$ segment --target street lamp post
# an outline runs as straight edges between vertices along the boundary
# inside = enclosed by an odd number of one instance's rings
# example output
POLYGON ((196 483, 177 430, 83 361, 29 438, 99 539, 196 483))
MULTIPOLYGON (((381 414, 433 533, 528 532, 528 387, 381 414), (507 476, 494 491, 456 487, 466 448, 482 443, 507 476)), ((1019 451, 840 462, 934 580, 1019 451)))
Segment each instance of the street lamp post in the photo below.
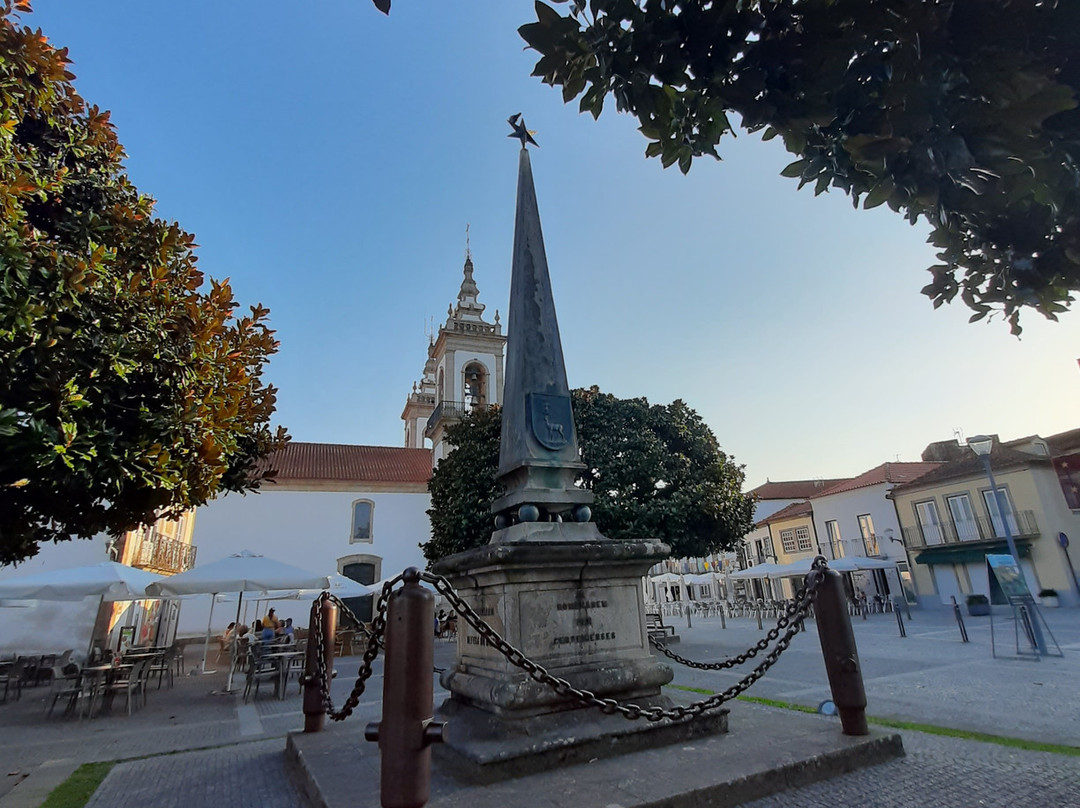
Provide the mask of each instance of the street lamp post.
MULTIPOLYGON (((991 468, 990 455, 993 443, 992 437, 983 435, 968 438, 967 444, 981 460, 993 493, 1009 550, 1022 577, 1023 571, 1020 565, 1020 556, 1009 523, 1005 500, 996 482, 991 468)), ((1033 638, 1040 654, 1047 655, 1047 649, 1035 609, 1034 599, 1029 592, 1024 599, 1026 607, 1033 616, 1030 622, 1033 638)))

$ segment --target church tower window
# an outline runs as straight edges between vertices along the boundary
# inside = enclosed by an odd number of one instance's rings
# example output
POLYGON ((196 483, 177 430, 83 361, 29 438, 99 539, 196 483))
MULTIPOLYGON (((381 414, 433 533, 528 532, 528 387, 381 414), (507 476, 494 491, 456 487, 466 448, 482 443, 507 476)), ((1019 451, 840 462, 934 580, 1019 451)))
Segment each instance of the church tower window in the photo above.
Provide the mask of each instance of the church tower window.
POLYGON ((464 401, 466 413, 482 409, 487 406, 488 401, 487 394, 487 370, 480 362, 472 362, 464 368, 464 401))

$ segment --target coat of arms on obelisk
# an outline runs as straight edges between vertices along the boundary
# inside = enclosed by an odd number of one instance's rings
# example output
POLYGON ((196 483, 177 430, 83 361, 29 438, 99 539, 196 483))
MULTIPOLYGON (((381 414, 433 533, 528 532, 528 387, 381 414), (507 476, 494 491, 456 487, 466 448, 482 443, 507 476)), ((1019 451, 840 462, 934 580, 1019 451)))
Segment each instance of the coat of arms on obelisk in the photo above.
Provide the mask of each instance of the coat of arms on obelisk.
POLYGON ((571 403, 570 398, 565 396, 532 393, 527 396, 529 402, 528 407, 532 433, 536 440, 544 447, 551 450, 557 450, 567 445, 573 426, 571 403))

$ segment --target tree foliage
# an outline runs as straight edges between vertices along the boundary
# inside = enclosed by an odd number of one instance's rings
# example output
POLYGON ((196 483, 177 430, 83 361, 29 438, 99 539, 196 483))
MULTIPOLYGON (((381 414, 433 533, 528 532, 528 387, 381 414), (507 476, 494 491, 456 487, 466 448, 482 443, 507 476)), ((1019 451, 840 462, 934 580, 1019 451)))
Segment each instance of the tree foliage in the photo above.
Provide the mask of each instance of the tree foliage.
POLYGON ((959 296, 977 320, 999 310, 1018 334, 1020 311, 1027 306, 1052 319, 1068 307, 1080 282, 1080 3, 1070 0, 728 0, 593 0, 572 3, 565 15, 537 1, 537 21, 519 29, 526 42, 541 54, 533 73, 561 89, 567 102, 580 96, 579 108, 598 117, 609 95, 618 109, 634 115, 649 142, 645 153, 688 172, 695 156, 718 156, 720 138, 734 131, 728 115, 737 113, 743 127, 768 139, 778 136, 798 159, 781 172, 820 193, 835 186, 867 209, 885 204, 914 222, 925 217, 939 258, 923 291, 938 306, 959 296))
POLYGON ((262 305, 237 318, 229 282, 211 282, 207 289, 196 264, 194 236, 154 216, 154 200, 138 193, 121 166, 125 156, 106 112, 85 103, 74 90, 66 49, 54 49, 41 33, 21 24, 20 13, 31 11, 27 2, 0 0, 0 447, 0 565, 34 556, 39 543, 122 531, 189 506, 202 504, 220 492, 256 488, 260 479, 248 475, 249 465, 285 441, 284 431, 271 432, 267 422, 274 409, 275 390, 261 381, 264 364, 278 348, 262 305))
MULTIPOLYGON (((578 482, 595 494, 594 519, 602 533, 612 539, 659 538, 671 545, 674 557, 696 557, 729 548, 752 527, 753 499, 741 493, 744 472, 721 451, 714 435, 697 413, 680 400, 668 405, 652 405, 644 398, 620 399, 594 388, 573 390, 573 408, 585 471, 578 482)), ((498 461, 501 412, 495 408, 468 416, 447 430, 447 440, 456 447, 436 468, 430 480, 432 539, 421 547, 429 561, 488 543, 493 527, 490 503, 503 492, 495 479, 498 461)))

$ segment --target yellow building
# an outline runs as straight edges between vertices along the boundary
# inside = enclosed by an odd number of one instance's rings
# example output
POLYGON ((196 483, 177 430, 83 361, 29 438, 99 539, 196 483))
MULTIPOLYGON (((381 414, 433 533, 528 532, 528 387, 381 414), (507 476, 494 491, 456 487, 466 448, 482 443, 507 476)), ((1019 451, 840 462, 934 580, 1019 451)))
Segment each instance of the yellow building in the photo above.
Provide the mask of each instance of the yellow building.
MULTIPOLYGON (((769 542, 772 552, 772 558, 766 560, 781 565, 805 559, 813 559, 820 552, 814 525, 812 503, 803 501, 790 504, 758 523, 758 527, 767 527, 769 534, 769 542)), ((794 579, 786 578, 771 582, 774 598, 794 598, 794 579)))
POLYGON ((969 447, 951 441, 929 445, 922 459, 947 461, 911 483, 895 486, 889 496, 893 501, 912 565, 920 600, 927 604, 961 602, 968 593, 991 594, 985 558, 986 554, 1009 554, 1005 528, 1012 533, 1029 590, 1037 596, 1042 589, 1055 589, 1062 604, 1078 605, 1080 600, 1060 533, 1080 542, 1080 507, 1073 509, 1067 499, 1069 458, 1080 448, 1080 430, 1044 439, 1034 436, 1001 443, 994 435, 989 461, 1004 503, 1000 510, 981 460, 969 447), (1064 462, 1065 471, 1054 468, 1064 462))

